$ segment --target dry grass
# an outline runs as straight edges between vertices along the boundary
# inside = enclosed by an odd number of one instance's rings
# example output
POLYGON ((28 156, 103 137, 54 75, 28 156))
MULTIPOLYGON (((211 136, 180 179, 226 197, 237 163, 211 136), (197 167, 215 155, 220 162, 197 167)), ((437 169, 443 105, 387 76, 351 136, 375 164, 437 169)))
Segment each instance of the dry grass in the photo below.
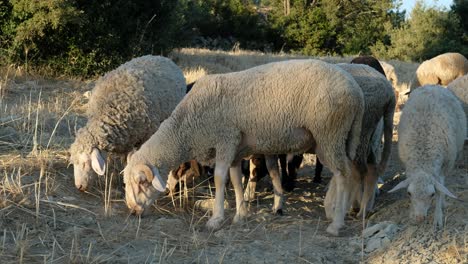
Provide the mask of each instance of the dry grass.
MULTIPOLYGON (((234 211, 234 196, 231 189, 225 193, 230 204, 224 228, 216 232, 207 231, 203 227, 211 213, 194 207, 196 200, 213 198, 213 186, 208 179, 193 188, 182 188, 181 194, 160 198, 147 217, 139 218, 129 215, 125 205, 120 172, 122 164, 116 159, 112 159, 106 177, 99 178, 88 192, 82 194, 74 188, 72 168, 68 166, 67 150, 78 128, 85 124, 84 111, 87 100, 83 94, 92 87, 89 83, 70 80, 51 80, 21 75, 19 70, 11 68, 1 71, 0 124, 0 263, 214 263, 290 262, 305 263, 355 263, 361 261, 360 221, 349 219, 341 237, 330 237, 324 231, 327 224, 323 210, 324 185, 311 185, 314 161, 306 162, 300 172, 298 187, 287 199, 286 216, 278 217, 269 213, 274 197, 260 185, 260 192, 257 201, 248 205, 253 215, 244 225, 230 226, 234 211)), ((189 83, 207 74, 237 71, 268 62, 302 57, 285 54, 265 54, 246 51, 226 52, 197 49, 180 49, 170 55, 183 69, 189 83)), ((418 249, 421 255, 434 253, 433 261, 448 262, 467 261, 467 205, 450 201, 448 227, 435 245, 447 245, 426 250, 418 249)), ((392 220, 407 230, 406 216, 394 213, 407 203, 396 195, 383 195, 378 201, 378 213, 369 221, 392 220)), ((400 81, 399 88, 405 89, 417 65, 390 60, 395 67, 400 81)), ((449 185, 465 201, 468 194, 466 187, 454 187, 461 180, 467 185, 468 156, 458 170, 459 179, 449 185)), ((405 263, 405 259, 413 259, 411 249, 404 249, 407 232, 396 240, 395 245, 402 248, 400 254, 394 253, 392 260, 405 263)), ((401 166, 394 155, 387 173, 389 180, 402 173, 401 166)), ((363 257, 365 261, 374 263, 393 262, 377 252, 363 257)), ((328 62, 348 62, 351 58, 323 57, 328 62)), ((330 178, 330 172, 325 172, 325 179, 330 178)), ((262 186, 268 186, 268 178, 262 186)), ((431 248, 433 244, 424 244, 431 248)))

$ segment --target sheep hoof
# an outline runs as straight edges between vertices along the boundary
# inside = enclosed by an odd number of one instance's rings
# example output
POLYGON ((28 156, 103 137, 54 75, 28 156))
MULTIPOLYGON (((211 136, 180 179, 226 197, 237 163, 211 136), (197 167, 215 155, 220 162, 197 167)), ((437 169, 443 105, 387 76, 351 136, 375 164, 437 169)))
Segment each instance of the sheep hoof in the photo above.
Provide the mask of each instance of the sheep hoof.
POLYGON ((340 227, 337 226, 332 223, 333 224, 331 224, 327 227, 326 232, 334 236, 338 236, 339 235, 339 231, 340 227))
POLYGON ((233 223, 235 224, 239 223, 243 223, 246 218, 248 217, 249 213, 249 212, 245 203, 242 203, 237 212, 235 216, 234 215, 233 223))
POLYGON ((433 223, 433 230, 435 231, 439 229, 439 228, 442 229, 443 227, 443 220, 441 219, 437 219, 439 220, 435 220, 433 223))
POLYGON ((210 230, 215 230, 220 229, 221 226, 224 219, 223 217, 211 217, 208 221, 206 225, 206 227, 210 230))
POLYGON ((275 211, 275 215, 283 216, 283 210, 281 209, 279 209, 275 211))
POLYGON ((322 179, 317 177, 314 177, 313 182, 313 183, 317 183, 318 184, 322 183, 322 179))
POLYGON ((234 217, 233 222, 233 224, 242 224, 244 221, 246 217, 240 214, 236 214, 234 217))

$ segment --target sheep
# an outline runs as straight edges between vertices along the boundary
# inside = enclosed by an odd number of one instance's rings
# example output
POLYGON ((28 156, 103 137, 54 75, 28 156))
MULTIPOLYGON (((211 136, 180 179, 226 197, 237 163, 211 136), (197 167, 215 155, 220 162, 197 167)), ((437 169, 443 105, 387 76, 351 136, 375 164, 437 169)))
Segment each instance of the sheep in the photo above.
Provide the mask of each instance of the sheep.
MULTIPOLYGON (((337 235, 344 222, 345 201, 349 195, 346 184, 351 174, 351 163, 358 145, 364 107, 363 93, 354 79, 344 71, 334 65, 313 59, 276 62, 259 66, 243 71, 224 74, 209 75, 197 80, 193 88, 149 140, 144 143, 138 151, 131 155, 124 171, 126 203, 132 213, 141 215, 165 189, 167 172, 182 162, 193 159, 203 162, 215 160, 215 170, 214 174, 216 190, 213 214, 206 226, 211 229, 219 228, 224 218, 224 190, 228 169, 236 196, 236 212, 234 223, 243 220, 248 214, 243 197, 242 189, 240 160, 253 154, 302 153, 310 149, 317 153, 334 174, 339 185, 334 221, 327 227, 327 232, 337 235)), ((272 174, 274 186, 281 189, 279 175, 272 174)), ((282 192, 275 195, 275 205, 279 202, 282 192)), ((275 165, 266 163, 269 170, 275 165)))
POLYGON ((126 154, 146 141, 156 130, 161 122, 168 117, 179 101, 184 97, 186 88, 183 73, 170 59, 158 56, 147 55, 133 59, 98 79, 91 95, 87 111, 88 120, 86 125, 77 132, 75 140, 70 149, 70 160, 74 167, 75 186, 82 191, 86 190, 93 171, 100 175, 105 174, 105 161, 101 153, 103 151, 116 154, 126 154))
POLYGON ((446 86, 452 81, 459 77, 464 75, 468 73, 468 61, 462 54, 458 53, 444 53, 424 62, 420 64, 416 71, 415 76, 410 86, 410 91, 412 91, 416 88, 428 84, 435 84, 439 85, 446 86))
MULTIPOLYGON (((453 80, 447 87, 447 88, 455 94, 462 103, 462 104, 464 108, 465 114, 467 117, 467 124, 468 122, 468 74, 453 80)), ((467 132, 467 138, 468 136, 468 130, 467 132)))
POLYGON ((443 226, 443 208, 445 201, 445 195, 454 198, 457 197, 444 186, 445 179, 451 172, 457 159, 461 157, 466 133, 466 117, 461 104, 454 94, 438 85, 427 85, 413 91, 402 112, 398 129, 399 140, 398 145, 399 157, 404 165, 407 177, 388 192, 393 192, 406 187, 411 201, 410 217, 421 223, 427 215, 433 199, 435 196, 435 207, 433 225, 435 229, 443 226))
POLYGON ((386 76, 386 74, 382 66, 379 61, 375 58, 371 56, 360 56, 351 60, 350 64, 362 64, 367 65, 373 68, 383 75, 386 76))
POLYGON ((180 164, 178 168, 174 170, 170 171, 170 173, 168 177, 167 184, 166 188, 168 189, 170 195, 173 196, 176 190, 177 184, 184 182, 185 184, 189 183, 193 183, 197 181, 205 175, 205 168, 199 163, 195 160, 191 160, 180 164))
MULTIPOLYGON (((265 155, 258 154, 251 157, 250 162, 248 168, 244 174, 248 175, 248 181, 244 195, 244 199, 247 201, 253 201, 255 198, 256 183, 262 178, 270 173, 267 168, 265 159, 265 155)), ((280 163, 282 186, 283 190, 289 192, 293 190, 295 185, 294 180, 296 177, 296 171, 300 166, 303 159, 303 155, 301 154, 294 155, 290 154, 281 154, 277 157, 280 163)), ((277 213, 281 214, 281 212, 277 212, 277 213)))
MULTIPOLYGON (((351 64, 362 64, 367 65, 371 67, 380 73, 384 76, 387 77, 387 76, 383 68, 380 63, 377 59, 371 56, 362 56, 354 58, 351 62, 351 64)), ((322 179, 321 176, 321 171, 323 170, 323 166, 318 158, 316 161, 316 168, 315 173, 314 182, 320 183, 322 179)), ((395 89, 394 91, 396 99, 397 100, 398 98, 398 94, 395 89)))
MULTIPOLYGON (((377 172, 381 173, 385 168, 390 154, 391 148, 393 124, 393 115, 395 110, 396 98, 390 94, 393 90, 390 84, 386 81, 384 72, 377 59, 370 56, 362 56, 351 60, 355 64, 367 64, 376 70, 374 71, 365 66, 356 66, 344 64, 337 64, 349 73, 356 79, 363 90, 367 110, 364 116, 367 130, 361 130, 361 157, 357 167, 364 181, 364 197, 362 198, 359 190, 355 191, 356 200, 360 200, 360 210, 359 215, 364 214, 364 208, 372 209, 375 195, 374 189, 377 179, 377 172), (384 157, 378 171, 376 169, 376 158, 380 149, 380 142, 383 132, 383 120, 379 123, 380 117, 385 117, 385 140, 384 157), (363 161, 369 155, 369 167, 363 161), (378 133, 372 133, 375 129, 378 133), (381 129, 376 130, 377 126, 381 129)), ((302 160, 302 156, 296 154, 293 158, 290 154, 288 166, 280 157, 282 174, 282 186, 284 190, 290 191, 294 188, 297 168, 299 167, 302 160)), ((255 185, 251 180, 257 180, 257 176, 251 174, 245 195, 245 200, 250 201, 254 199, 255 185)), ((317 158, 314 182, 319 183, 321 180, 321 173, 323 166, 319 158, 317 158)), ((329 199, 326 200, 328 205, 333 203, 333 195, 329 195, 329 199)), ((332 205, 327 207, 328 216, 331 216, 332 205)), ((286 155, 282 155, 284 160, 286 155)))
MULTIPOLYGON (((360 86, 364 94, 365 108, 359 144, 353 164, 353 168, 352 195, 350 202, 357 201, 360 209, 358 215, 364 215, 367 210, 370 210, 373 204, 375 192, 374 192, 378 177, 385 170, 391 151, 393 128, 393 119, 396 100, 391 85, 384 76, 369 66, 361 64, 336 64, 352 75, 360 86), (376 156, 379 149, 382 132, 379 132, 379 124, 383 118, 384 146, 381 161, 377 164, 376 156)), ((335 203, 336 187, 336 183, 333 177, 325 198, 325 204, 326 214, 328 218, 332 218, 332 211, 335 203)))
POLYGON ((397 89, 398 81, 398 79, 394 66, 384 61, 379 61, 380 64, 384 71, 385 75, 387 78, 391 83, 394 89, 397 89))
POLYGON ((384 71, 387 78, 391 83, 394 90, 395 95, 396 99, 396 111, 400 111, 401 108, 400 103, 401 105, 400 98, 400 93, 398 85, 398 77, 395 70, 394 66, 384 61, 379 61, 384 71))

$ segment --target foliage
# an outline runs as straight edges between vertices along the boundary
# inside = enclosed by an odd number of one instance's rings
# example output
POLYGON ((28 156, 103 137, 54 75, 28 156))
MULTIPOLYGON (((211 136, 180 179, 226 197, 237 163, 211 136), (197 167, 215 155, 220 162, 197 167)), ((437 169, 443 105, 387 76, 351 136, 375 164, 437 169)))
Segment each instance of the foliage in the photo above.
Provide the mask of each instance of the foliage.
POLYGON ((387 46, 379 45, 374 46, 373 50, 376 55, 405 60, 421 61, 435 56, 441 53, 452 51, 458 51, 466 54, 466 49, 460 41, 462 34, 459 25, 458 17, 452 13, 431 7, 424 6, 422 2, 418 1, 415 6, 411 14, 411 18, 400 27, 394 29, 390 29, 390 33, 391 45, 387 46))
POLYGON ((183 17, 180 11, 180 5, 178 1, 166 0, 153 1, 137 0, 132 1, 114 0, 89 1, 85 0, 55 0, 45 1, 11 0, 11 13, 3 20, 1 25, 3 38, 9 40, 2 43, 2 49, 9 49, 9 59, 14 62, 21 63, 25 62, 29 55, 36 64, 48 66, 61 73, 87 76, 104 72, 132 57, 148 53, 158 54, 163 53, 180 44, 178 28, 183 24, 183 17))
POLYGON ((45 67, 59 74, 76 75, 85 77, 103 73, 134 57, 146 54, 164 54, 177 47, 197 46, 218 49, 232 49, 238 47, 245 49, 257 49, 265 51, 285 51, 309 55, 362 54, 373 54, 380 57, 410 60, 422 60, 446 51, 458 51, 468 55, 468 0, 455 0, 450 11, 425 6, 419 0, 409 18, 404 11, 400 11, 401 0, 152 0, 102 0, 98 1, 80 0, 0 0, 0 62, 5 63, 25 64, 32 67, 45 67))
POLYGON ((239 42, 242 48, 257 48, 262 46, 267 30, 261 16, 256 10, 256 6, 255 1, 239 0, 195 0, 193 1, 188 1, 187 10, 187 23, 192 29, 192 38, 201 37, 214 39, 219 38, 227 39, 231 38, 239 42))

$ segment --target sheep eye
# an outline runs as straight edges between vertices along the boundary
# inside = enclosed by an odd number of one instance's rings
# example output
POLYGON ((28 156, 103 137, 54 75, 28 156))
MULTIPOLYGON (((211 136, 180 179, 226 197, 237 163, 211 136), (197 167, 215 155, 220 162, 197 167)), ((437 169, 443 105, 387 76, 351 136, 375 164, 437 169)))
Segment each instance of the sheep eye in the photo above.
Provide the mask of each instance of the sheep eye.
POLYGON ((431 196, 431 198, 435 196, 435 193, 432 193, 431 196))
POLYGON ((409 192, 407 192, 408 196, 412 197, 411 196, 411 193, 409 192))

